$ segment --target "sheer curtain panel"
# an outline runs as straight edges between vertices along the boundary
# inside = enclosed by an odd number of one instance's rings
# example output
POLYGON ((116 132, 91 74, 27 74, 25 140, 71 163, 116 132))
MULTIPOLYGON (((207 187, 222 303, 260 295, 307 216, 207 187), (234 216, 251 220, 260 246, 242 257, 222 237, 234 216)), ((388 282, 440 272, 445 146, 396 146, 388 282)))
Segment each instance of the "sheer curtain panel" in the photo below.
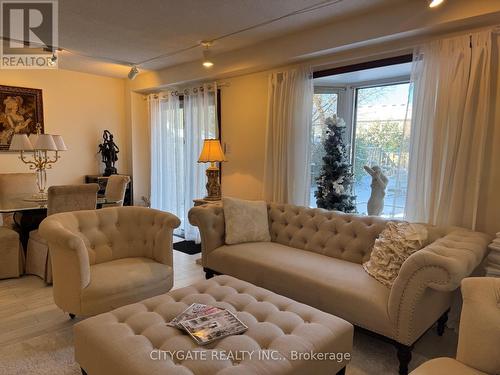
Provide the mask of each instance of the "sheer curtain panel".
MULTIPOLYGON (((204 139, 218 137, 217 130, 217 88, 215 83, 202 85, 202 88, 190 89, 188 94, 184 96, 184 110, 186 146, 185 153, 185 176, 186 182, 184 194, 184 204, 186 208, 186 217, 187 219, 187 212, 193 205, 193 199, 202 198, 206 195, 206 170, 209 165, 205 163, 198 163, 198 158, 202 149, 204 139)), ((192 240, 199 243, 201 239, 197 228, 190 225, 186 219, 184 227, 185 240, 192 240)))
POLYGON ((483 173, 486 136, 491 120, 489 116, 492 104, 491 85, 492 63, 497 65, 498 61, 492 61, 492 30, 479 32, 442 40, 434 41, 415 49, 412 75, 413 93, 413 109, 408 190, 406 206, 406 215, 409 220, 426 222, 441 225, 455 225, 475 229, 480 195, 480 184, 483 173))
POLYGON ((267 137, 266 142, 266 156, 264 178, 264 198, 269 201, 308 206, 310 194, 310 155, 313 89, 312 74, 310 68, 301 67, 279 72, 271 73, 269 77, 267 137))
MULTIPOLYGON (((151 148, 151 207, 157 209, 175 214, 185 223, 187 218, 184 203, 185 180, 184 131, 182 112, 178 96, 168 93, 160 95, 152 95, 148 96, 149 106, 149 112, 151 148)), ((184 234, 182 226, 176 229, 176 234, 184 234)))

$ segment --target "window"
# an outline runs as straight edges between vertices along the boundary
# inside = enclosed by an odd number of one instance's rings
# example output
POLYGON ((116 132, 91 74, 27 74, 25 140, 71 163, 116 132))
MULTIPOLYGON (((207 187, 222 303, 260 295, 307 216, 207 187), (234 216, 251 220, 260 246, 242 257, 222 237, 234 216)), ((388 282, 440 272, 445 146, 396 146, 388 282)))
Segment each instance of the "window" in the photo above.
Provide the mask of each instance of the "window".
POLYGON ((356 198, 357 213, 367 214, 367 203, 371 193, 371 177, 364 171, 364 166, 379 166, 387 177, 388 181, 382 216, 393 217, 404 217, 404 212, 406 195, 408 171, 409 144, 411 116, 409 105, 410 85, 406 82, 361 88, 357 88, 355 92, 356 98, 353 145, 354 191, 356 198))
POLYGON ((314 84, 312 140, 311 153, 311 206, 316 207, 314 193, 316 189, 316 180, 321 171, 324 152, 322 144, 325 134, 325 118, 336 115, 346 123, 347 131, 345 142, 350 153, 354 176, 353 193, 356 197, 357 213, 367 214, 367 205, 371 192, 371 176, 364 170, 364 166, 379 166, 387 177, 388 181, 382 217, 403 217, 406 196, 411 116, 411 88, 409 81, 411 66, 411 56, 403 56, 397 58, 384 60, 355 66, 335 69, 315 75, 314 84))

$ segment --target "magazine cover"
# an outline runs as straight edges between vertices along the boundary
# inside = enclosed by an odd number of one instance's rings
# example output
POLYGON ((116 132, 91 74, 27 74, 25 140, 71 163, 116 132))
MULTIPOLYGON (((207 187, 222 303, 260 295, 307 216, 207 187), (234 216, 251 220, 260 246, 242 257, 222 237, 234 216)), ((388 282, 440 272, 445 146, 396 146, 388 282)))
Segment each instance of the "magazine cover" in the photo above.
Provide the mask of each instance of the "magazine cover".
POLYGON ((239 334, 247 330, 249 328, 239 320, 234 314, 227 310, 222 310, 211 314, 180 322, 182 326, 194 339, 199 345, 204 345, 221 338, 231 335, 239 334))
POLYGON ((167 323, 168 326, 174 327, 178 328, 183 329, 182 325, 180 325, 180 321, 187 320, 203 316, 215 313, 216 312, 223 311, 222 309, 212 306, 197 303, 193 303, 185 310, 181 314, 177 315, 174 319, 167 323))

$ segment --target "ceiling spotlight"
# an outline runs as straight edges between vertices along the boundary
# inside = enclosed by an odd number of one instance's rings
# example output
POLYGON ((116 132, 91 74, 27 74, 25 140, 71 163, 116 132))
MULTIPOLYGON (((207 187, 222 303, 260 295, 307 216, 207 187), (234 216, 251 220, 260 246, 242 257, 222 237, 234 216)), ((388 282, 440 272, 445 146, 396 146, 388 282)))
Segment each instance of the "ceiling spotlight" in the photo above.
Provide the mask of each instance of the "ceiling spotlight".
POLYGON ((131 69, 129 73, 128 74, 128 79, 130 80, 134 80, 136 76, 137 76, 139 72, 138 68, 134 65, 131 69))
POLYGON ((432 8, 434 8, 440 5, 445 1, 443 0, 433 0, 429 3, 429 7, 432 8))
POLYGON ((206 68, 211 68, 214 64, 211 58, 211 51, 208 49, 212 46, 212 42, 206 41, 202 41, 201 44, 205 49, 203 51, 203 60, 202 65, 206 68))
POLYGON ((48 65, 52 67, 56 65, 58 57, 57 56, 55 52, 53 52, 53 55, 49 58, 47 64, 48 62, 48 65))

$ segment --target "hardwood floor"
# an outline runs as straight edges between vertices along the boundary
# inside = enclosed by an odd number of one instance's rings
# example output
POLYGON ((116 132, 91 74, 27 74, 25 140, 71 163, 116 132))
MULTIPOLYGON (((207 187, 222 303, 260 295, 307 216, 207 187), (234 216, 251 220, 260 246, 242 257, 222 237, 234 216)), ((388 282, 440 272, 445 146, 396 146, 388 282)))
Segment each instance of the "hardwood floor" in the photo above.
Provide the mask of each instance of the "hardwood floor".
MULTIPOLYGON (((20 278, 14 279, 0 280, 0 348, 34 338, 50 332, 66 330, 79 320, 78 318, 73 321, 54 304, 52 293, 52 287, 48 286, 37 276, 27 275, 20 278)), ((204 279, 204 274, 201 266, 196 264, 196 260, 200 255, 188 255, 174 250, 174 288, 179 288, 204 279)))

